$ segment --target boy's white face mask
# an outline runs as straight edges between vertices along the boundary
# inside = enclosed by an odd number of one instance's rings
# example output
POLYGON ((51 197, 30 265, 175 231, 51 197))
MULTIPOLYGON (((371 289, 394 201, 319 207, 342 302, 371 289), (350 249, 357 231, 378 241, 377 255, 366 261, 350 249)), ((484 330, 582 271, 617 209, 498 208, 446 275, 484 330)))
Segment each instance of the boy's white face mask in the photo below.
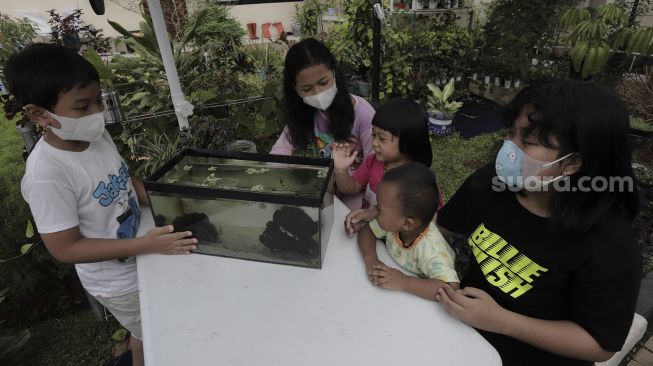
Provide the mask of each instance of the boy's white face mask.
POLYGON ((61 116, 48 112, 52 117, 60 123, 61 128, 56 128, 52 126, 47 127, 56 135, 63 140, 67 140, 91 142, 96 141, 101 137, 104 131, 105 120, 103 112, 96 113, 79 118, 73 118, 61 116))

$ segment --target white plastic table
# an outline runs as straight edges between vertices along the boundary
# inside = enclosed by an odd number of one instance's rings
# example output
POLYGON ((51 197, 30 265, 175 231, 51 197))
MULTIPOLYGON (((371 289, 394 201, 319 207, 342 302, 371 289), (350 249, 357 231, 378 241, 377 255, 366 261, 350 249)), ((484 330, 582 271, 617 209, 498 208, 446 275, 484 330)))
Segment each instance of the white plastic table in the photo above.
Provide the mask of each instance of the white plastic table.
MULTIPOLYGON (((342 225, 348 209, 336 198, 334 225, 323 266, 320 270, 195 254, 183 256, 148 255, 137 257, 145 357, 146 365, 166 366, 237 365, 311 365, 501 365, 501 359, 495 349, 472 328, 448 315, 439 304, 405 293, 377 288, 368 281, 355 239, 346 237, 342 225)), ((384 247, 379 245, 379 258, 388 265, 396 266, 384 247)), ((150 212, 144 211, 142 229, 143 233, 153 225, 150 212)))

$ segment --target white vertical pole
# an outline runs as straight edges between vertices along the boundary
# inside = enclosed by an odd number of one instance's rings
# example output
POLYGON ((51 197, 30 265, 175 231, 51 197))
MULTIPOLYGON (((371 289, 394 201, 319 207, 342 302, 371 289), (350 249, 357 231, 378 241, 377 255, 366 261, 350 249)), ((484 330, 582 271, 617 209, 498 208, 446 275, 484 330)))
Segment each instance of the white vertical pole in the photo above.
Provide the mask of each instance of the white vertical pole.
POLYGON ((170 44, 161 6, 159 0, 147 0, 149 9, 152 19, 154 29, 171 92, 171 96, 178 121, 180 131, 189 130, 188 118, 193 112, 193 105, 189 102, 185 100, 181 87, 178 74, 170 44))

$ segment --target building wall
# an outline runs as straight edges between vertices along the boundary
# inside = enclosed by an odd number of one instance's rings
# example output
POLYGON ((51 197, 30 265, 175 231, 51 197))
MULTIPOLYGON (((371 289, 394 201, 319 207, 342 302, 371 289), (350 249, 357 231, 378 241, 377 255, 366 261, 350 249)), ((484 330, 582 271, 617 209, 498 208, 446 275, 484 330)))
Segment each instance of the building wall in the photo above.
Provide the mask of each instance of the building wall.
MULTIPOLYGON (((257 35, 260 39, 262 32, 261 25, 265 23, 270 23, 281 22, 286 32, 291 31, 292 23, 292 18, 295 12, 294 5, 302 2, 284 2, 280 3, 269 3, 250 5, 244 5, 230 6, 230 12, 241 24, 243 29, 247 29, 247 23, 256 23, 257 27, 257 35)), ((272 35, 277 35, 273 31, 272 35)))
POLYGON ((115 36, 120 35, 108 24, 107 19, 114 21, 122 25, 129 30, 137 30, 141 18, 140 14, 129 11, 108 0, 105 1, 105 14, 100 16, 94 13, 88 1, 82 0, 0 0, 0 13, 15 17, 22 17, 23 12, 28 12, 38 16, 46 22, 50 18, 46 11, 54 8, 61 14, 68 14, 78 7, 83 11, 82 20, 85 22, 103 30, 104 36, 115 36))
MULTIPOLYGON (((125 9, 109 0, 105 0, 105 14, 101 16, 95 14, 87 0, 0 0, 0 13, 16 17, 22 17, 25 12, 39 16, 45 23, 49 18, 47 10, 54 8, 61 14, 66 14, 79 7, 83 12, 82 18, 85 22, 103 30, 106 36, 115 36, 120 35, 108 24, 107 19, 117 22, 129 30, 138 30, 141 19, 140 14, 125 9)), ((301 2, 283 2, 281 3, 267 3, 263 4, 230 6, 230 10, 233 16, 241 22, 243 29, 247 29, 247 23, 257 23, 257 33, 260 38, 261 30, 261 24, 268 23, 281 22, 286 31, 290 31, 294 12, 294 5, 301 2)))

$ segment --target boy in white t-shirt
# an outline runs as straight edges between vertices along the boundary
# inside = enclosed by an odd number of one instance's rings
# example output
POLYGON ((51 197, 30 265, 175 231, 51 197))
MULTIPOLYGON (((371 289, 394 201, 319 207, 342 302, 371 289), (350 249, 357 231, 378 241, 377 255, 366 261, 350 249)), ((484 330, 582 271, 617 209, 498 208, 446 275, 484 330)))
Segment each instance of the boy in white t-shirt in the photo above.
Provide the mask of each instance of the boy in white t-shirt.
POLYGON ((9 89, 30 119, 42 127, 45 132, 29 156, 21 186, 23 196, 29 205, 41 237, 49 252, 61 262, 74 263, 79 277, 85 289, 111 311, 117 320, 133 334, 130 342, 135 366, 143 364, 137 277, 135 256, 144 253, 187 254, 196 247, 190 232, 173 233, 173 226, 153 228, 145 236, 136 238, 140 220, 139 201, 146 203, 147 197, 142 182, 130 176, 126 165, 104 127, 103 107, 98 73, 91 64, 74 51, 61 46, 49 44, 34 44, 10 57, 5 67, 5 73, 9 89))
POLYGON ((438 205, 438 187, 433 173, 422 163, 408 163, 392 169, 385 173, 377 189, 377 214, 375 219, 361 229, 358 234, 358 244, 365 263, 367 273, 370 280, 374 285, 384 288, 405 291, 435 301, 438 290, 447 283, 457 289, 459 284, 459 279, 454 267, 454 253, 432 220, 438 205), (385 243, 390 255, 400 267, 418 276, 409 276, 394 268, 387 266, 378 259, 376 248, 376 239, 385 239, 385 243))

